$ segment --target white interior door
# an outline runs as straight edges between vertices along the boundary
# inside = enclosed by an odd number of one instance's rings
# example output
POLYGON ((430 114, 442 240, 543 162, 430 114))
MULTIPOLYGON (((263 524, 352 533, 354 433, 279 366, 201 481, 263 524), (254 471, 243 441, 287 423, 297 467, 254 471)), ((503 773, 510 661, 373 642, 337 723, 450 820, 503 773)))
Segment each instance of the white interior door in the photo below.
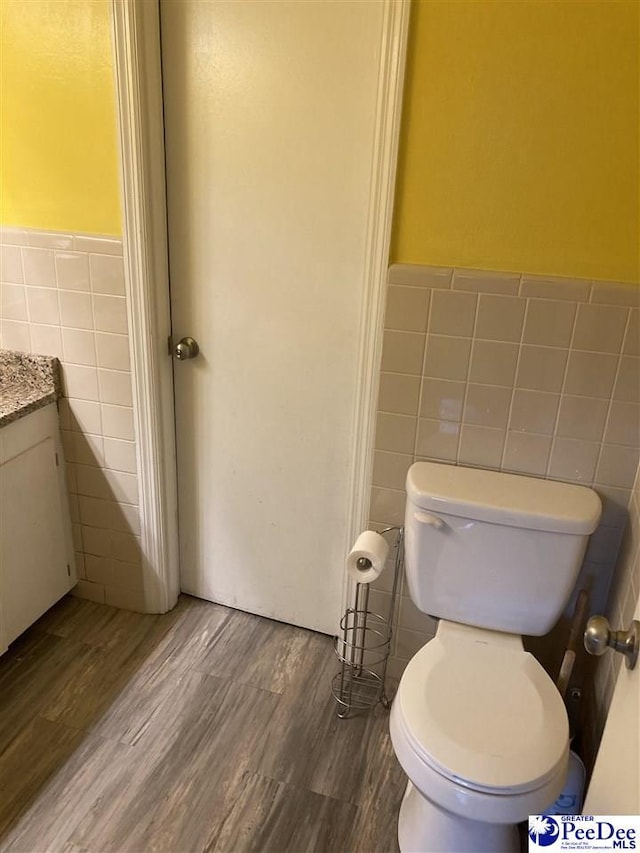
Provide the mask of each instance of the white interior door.
MULTIPOLYGON (((583 814, 604 815, 640 815, 640 661, 632 671, 623 663, 620 668, 608 715, 583 810, 583 814)), ((634 618, 640 620, 640 596, 636 606, 634 618)), ((612 627, 627 629, 628 625, 612 627)))
POLYGON ((343 2, 161 0, 161 18, 173 339, 191 334, 201 346, 198 358, 174 364, 175 382, 182 590, 203 598, 325 632, 334 632, 341 602, 360 317, 363 309, 363 278, 383 12, 381 2, 343 2))

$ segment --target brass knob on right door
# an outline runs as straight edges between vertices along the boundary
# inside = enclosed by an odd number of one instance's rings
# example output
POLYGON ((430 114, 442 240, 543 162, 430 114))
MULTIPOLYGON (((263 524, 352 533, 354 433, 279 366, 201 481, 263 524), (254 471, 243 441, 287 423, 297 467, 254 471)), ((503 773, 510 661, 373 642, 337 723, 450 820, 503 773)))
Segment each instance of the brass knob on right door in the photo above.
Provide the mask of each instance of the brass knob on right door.
POLYGON ((595 615, 588 620, 584 636, 584 645, 587 652, 592 655, 598 656, 604 653, 608 647, 625 655, 626 667, 633 670, 636 664, 640 647, 640 621, 633 620, 628 630, 612 631, 608 620, 600 615, 595 615))

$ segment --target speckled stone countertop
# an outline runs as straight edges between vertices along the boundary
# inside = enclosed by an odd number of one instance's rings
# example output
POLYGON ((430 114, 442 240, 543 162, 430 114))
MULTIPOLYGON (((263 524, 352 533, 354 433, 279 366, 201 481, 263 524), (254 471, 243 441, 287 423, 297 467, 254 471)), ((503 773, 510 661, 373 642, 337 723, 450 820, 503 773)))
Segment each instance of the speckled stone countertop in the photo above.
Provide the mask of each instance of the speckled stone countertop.
POLYGON ((0 349, 0 428, 24 416, 57 400, 61 395, 60 366, 57 358, 48 356, 35 355, 0 349))

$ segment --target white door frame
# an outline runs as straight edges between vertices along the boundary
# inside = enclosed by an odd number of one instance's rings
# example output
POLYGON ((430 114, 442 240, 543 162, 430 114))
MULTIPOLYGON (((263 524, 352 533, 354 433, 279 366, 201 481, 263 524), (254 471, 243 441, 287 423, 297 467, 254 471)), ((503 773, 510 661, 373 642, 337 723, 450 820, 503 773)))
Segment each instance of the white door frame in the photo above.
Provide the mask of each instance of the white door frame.
MULTIPOLYGON (((148 0, 111 0, 117 108, 120 140, 125 274, 128 308, 139 485, 145 612, 164 612, 174 606, 179 592, 177 493, 172 365, 166 345, 171 332, 170 311, 159 10, 159 3, 148 0)), ((410 0, 383 0, 384 11, 365 256, 363 260, 362 305, 358 352, 358 389, 353 410, 346 552, 358 533, 367 525, 379 364, 381 352, 386 273, 391 232, 410 4, 410 0)), ((343 592, 345 603, 350 589, 345 572, 343 592)))

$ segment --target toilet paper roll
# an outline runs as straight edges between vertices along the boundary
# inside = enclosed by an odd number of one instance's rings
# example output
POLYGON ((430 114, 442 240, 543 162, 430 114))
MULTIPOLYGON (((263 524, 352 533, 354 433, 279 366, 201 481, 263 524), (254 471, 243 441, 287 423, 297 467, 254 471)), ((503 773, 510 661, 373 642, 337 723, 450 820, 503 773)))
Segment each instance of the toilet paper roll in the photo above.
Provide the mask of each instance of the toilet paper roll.
POLYGON ((389 545, 381 535, 373 531, 364 531, 357 538, 346 560, 346 567, 349 574, 357 583, 370 583, 378 577, 384 568, 389 550, 389 545), (359 558, 366 558, 371 565, 363 569, 358 567, 359 558))

